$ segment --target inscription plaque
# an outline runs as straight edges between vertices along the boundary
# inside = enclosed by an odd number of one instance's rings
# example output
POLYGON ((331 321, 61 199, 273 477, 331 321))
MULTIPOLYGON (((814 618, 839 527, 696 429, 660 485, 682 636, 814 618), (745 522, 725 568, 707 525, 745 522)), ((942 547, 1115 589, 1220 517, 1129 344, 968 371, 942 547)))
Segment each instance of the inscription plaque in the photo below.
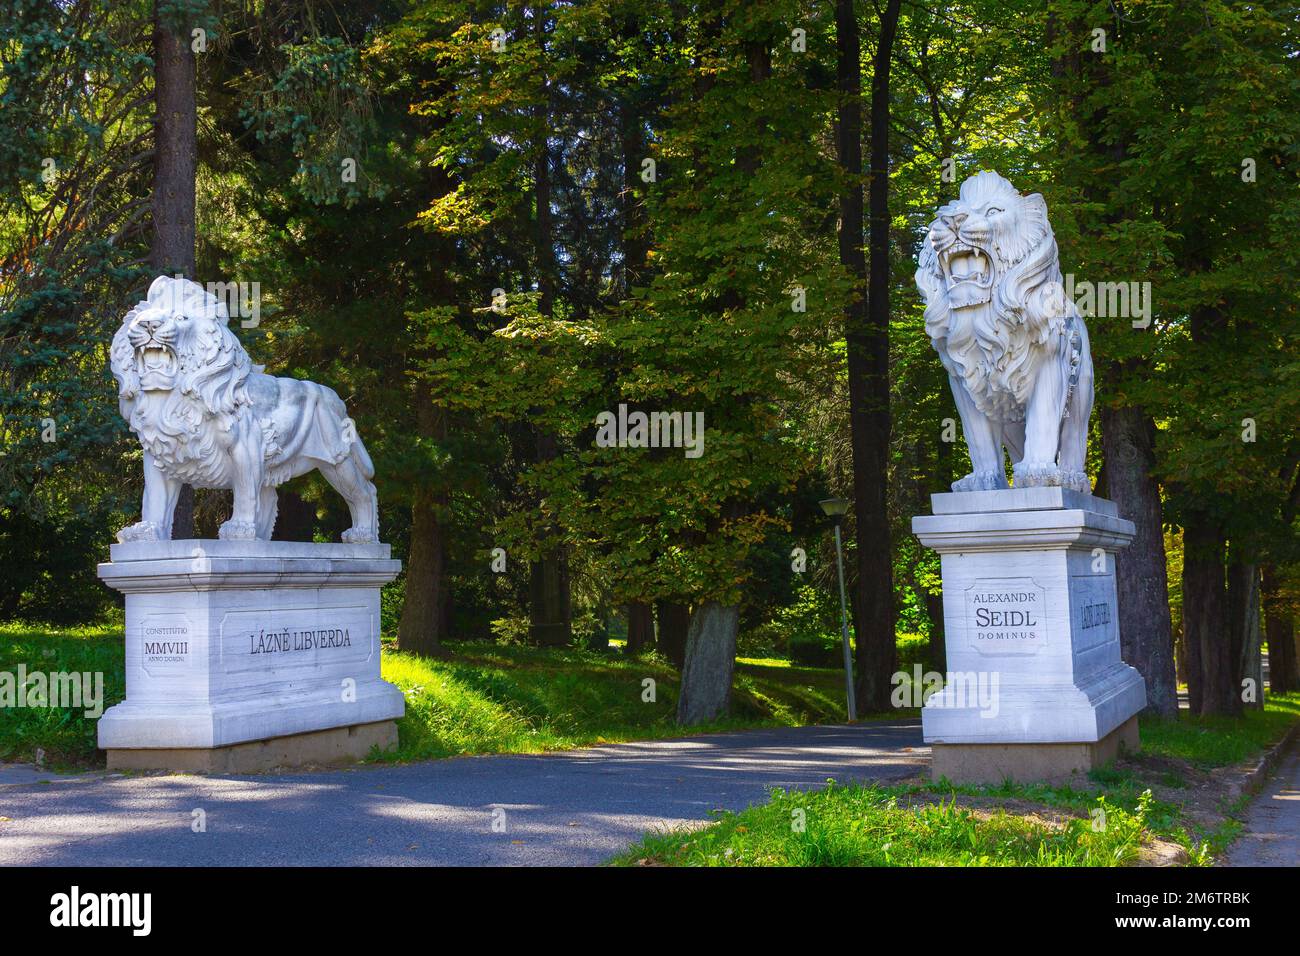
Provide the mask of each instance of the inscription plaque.
POLYGON ((976 580, 966 592, 966 629, 968 646, 985 655, 1017 655, 1037 653, 1047 642, 1044 590, 1030 578, 988 578, 976 580))
POLYGON ((189 671, 193 655, 192 630, 188 617, 179 613, 156 613, 147 615, 141 621, 140 628, 142 659, 142 668, 148 676, 155 678, 183 675, 189 671))
POLYGON ((268 668, 359 664, 368 660, 375 649, 374 624, 367 606, 280 609, 273 611, 233 611, 224 616, 221 626, 221 658, 225 672, 262 671, 268 668))

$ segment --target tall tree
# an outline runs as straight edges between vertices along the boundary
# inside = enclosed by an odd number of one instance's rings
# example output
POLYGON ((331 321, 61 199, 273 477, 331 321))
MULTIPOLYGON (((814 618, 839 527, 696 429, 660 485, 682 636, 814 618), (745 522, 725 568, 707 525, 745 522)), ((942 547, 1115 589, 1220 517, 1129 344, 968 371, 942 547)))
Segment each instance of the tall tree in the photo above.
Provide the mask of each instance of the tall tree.
MULTIPOLYGON (((197 139, 196 63, 191 41, 192 12, 188 5, 156 0, 153 36, 154 50, 155 143, 152 213, 154 233, 150 257, 155 273, 195 278, 197 139)), ((172 538, 181 539, 194 537, 194 489, 183 484, 173 517, 172 538)))
MULTIPOLYGON (((541 3, 532 7, 534 37, 538 48, 540 94, 534 107, 535 121, 532 138, 535 221, 535 255, 539 311, 546 319, 554 316, 557 272, 552 220, 551 86, 553 82, 547 74, 549 3, 541 3)), ((530 565, 530 636, 538 645, 567 646, 572 636, 571 594, 568 561, 563 546, 557 544, 545 549, 530 565)), ((529 429, 536 463, 543 468, 561 453, 556 436, 529 429)))
MULTIPOLYGON (((1122 657, 1144 676, 1148 710, 1164 716, 1176 715, 1178 706, 1163 530, 1163 505, 1155 471, 1157 429, 1151 413, 1135 395, 1131 383, 1151 375, 1152 357, 1143 352, 1144 341, 1132 330, 1096 323, 1092 336, 1100 402, 1098 411, 1104 459, 1104 487, 1098 491, 1116 502, 1121 516, 1135 524, 1135 537, 1117 557, 1115 571, 1122 657)), ((1101 210, 1067 249, 1090 274, 1123 273, 1134 267, 1141 250, 1121 244, 1117 250, 1112 236, 1134 212, 1124 206, 1127 196, 1113 176, 1097 176, 1097 169, 1119 169, 1128 157, 1129 135, 1115 135, 1116 119, 1112 113, 1114 58, 1094 41, 1095 22, 1075 9, 1053 9, 1048 18, 1047 37, 1055 52, 1052 69, 1055 91, 1068 118, 1060 127, 1079 160, 1065 164, 1089 210, 1101 210)), ((1117 16, 1106 24, 1110 44, 1127 41, 1128 26, 1117 16)))
MULTIPOLYGON (((890 0, 881 15, 872 71, 870 203, 871 207, 870 272, 865 290, 860 284, 846 309, 845 320, 849 382, 850 420, 853 451, 857 574, 854 604, 858 672, 856 694, 860 711, 888 710, 896 655, 895 616, 888 504, 890 441, 889 347, 889 229, 888 206, 890 113, 889 88, 893 45, 899 20, 900 0, 890 0)), ((868 274, 863 250, 863 222, 861 134, 861 43, 853 0, 838 0, 836 10, 840 161, 845 180, 840 202, 840 261, 860 283, 868 274)))

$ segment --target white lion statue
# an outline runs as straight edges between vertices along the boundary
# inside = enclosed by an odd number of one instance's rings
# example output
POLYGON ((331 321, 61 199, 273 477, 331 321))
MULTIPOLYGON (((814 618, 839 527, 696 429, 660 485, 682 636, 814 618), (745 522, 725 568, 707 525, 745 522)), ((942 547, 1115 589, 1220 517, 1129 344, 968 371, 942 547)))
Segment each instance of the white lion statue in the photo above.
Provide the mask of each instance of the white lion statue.
POLYGON ((1076 307, 1064 294, 1056 244, 1041 194, 1023 196, 997 172, 983 171, 963 182, 959 198, 941 207, 922 246, 915 281, 927 304, 924 313, 927 332, 947 372, 972 462, 973 472, 952 484, 954 492, 1006 488, 1003 448, 1010 454, 1016 486, 1057 485, 1089 494, 1091 487, 1085 468, 1087 436, 1093 398, 1093 370, 1087 331, 1076 307))
POLYGON ((229 315, 224 303, 193 281, 163 276, 153 280, 145 299, 127 313, 111 344, 110 367, 119 387, 119 409, 144 448, 144 488, 141 521, 117 532, 118 541, 170 540, 174 511, 182 485, 233 489, 233 515, 218 531, 222 539, 270 539, 277 514, 277 485, 316 468, 347 501, 353 525, 341 536, 346 543, 378 542, 377 502, 372 463, 341 400, 333 390, 316 383, 266 375, 256 366, 227 326, 229 315))

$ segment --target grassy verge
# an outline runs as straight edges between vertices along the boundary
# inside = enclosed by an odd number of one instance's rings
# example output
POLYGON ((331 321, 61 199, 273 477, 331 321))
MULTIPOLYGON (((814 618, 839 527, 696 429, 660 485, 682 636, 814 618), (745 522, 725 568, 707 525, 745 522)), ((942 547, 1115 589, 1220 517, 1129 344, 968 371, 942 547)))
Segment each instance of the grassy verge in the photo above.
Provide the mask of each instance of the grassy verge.
POLYGON ((1231 765, 1251 758, 1282 737, 1289 727, 1300 718, 1300 692, 1276 697, 1268 697, 1262 710, 1248 710, 1242 718, 1216 717, 1182 717, 1167 720, 1143 719, 1141 726, 1142 745, 1146 752, 1185 762, 1196 768, 1209 769, 1231 765))
POLYGON ((1001 807, 985 810, 961 804, 955 794, 927 787, 832 785, 818 792, 774 791, 771 803, 726 816, 705 830, 651 835, 613 861, 623 865, 784 866, 1074 866, 1121 865, 1135 861, 1141 853, 1152 799, 1147 794, 1132 811, 1100 803, 1107 816, 1107 826, 1094 831, 1089 818, 1057 813, 1025 813, 1001 807))
POLYGON ((473 753, 530 752, 623 741, 678 736, 684 733, 768 726, 789 726, 843 720, 842 676, 834 670, 788 666, 785 662, 754 661, 737 663, 730 719, 685 731, 674 723, 679 682, 675 669, 653 658, 629 660, 615 654, 470 643, 451 645, 452 659, 433 660, 395 653, 385 655, 384 676, 405 692, 408 714, 399 723, 400 749, 382 759, 405 760, 473 753))
MULTIPOLYGON (((449 660, 432 660, 385 651, 383 673, 406 694, 407 714, 399 723, 399 750, 377 759, 398 761, 477 753, 530 752, 610 742, 676 736, 687 732, 674 724, 679 677, 669 665, 655 659, 627 660, 619 654, 465 643, 449 645, 454 655, 449 660), (647 679, 653 680, 653 700, 649 699, 647 679)), ((838 671, 788 666, 787 662, 754 660, 737 664, 731 718, 690 732, 842 721, 842 676, 838 671)), ((124 699, 122 631, 119 624, 59 630, 0 623, 0 671, 15 671, 21 663, 29 672, 86 671, 105 675, 104 709, 124 699)), ((0 761, 40 761, 52 769, 71 770, 104 765, 95 740, 95 721, 79 710, 38 707, 0 707, 0 761)))
POLYGON ((917 781, 891 786, 830 785, 817 793, 774 791, 770 803, 737 813, 720 813, 712 825, 651 834, 612 861, 615 865, 737 866, 766 865, 888 866, 923 865, 1119 866, 1155 862, 1210 865, 1241 829, 1235 817, 1244 804, 1235 785, 1237 763, 1255 758, 1300 718, 1300 694, 1268 699, 1264 710, 1249 712, 1244 719, 1192 718, 1142 721, 1143 751, 1094 773, 1075 787, 1007 784, 996 787, 961 787, 917 781))

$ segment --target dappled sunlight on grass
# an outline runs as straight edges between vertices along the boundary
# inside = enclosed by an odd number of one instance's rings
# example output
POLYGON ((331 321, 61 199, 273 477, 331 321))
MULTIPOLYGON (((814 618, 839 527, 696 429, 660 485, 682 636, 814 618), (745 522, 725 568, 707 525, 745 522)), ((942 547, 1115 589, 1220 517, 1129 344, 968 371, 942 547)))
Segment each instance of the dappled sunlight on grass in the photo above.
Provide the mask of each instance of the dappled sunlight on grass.
POLYGON ((688 828, 651 835, 612 861, 619 865, 788 866, 1114 866, 1132 863, 1140 851, 1150 799, 1145 797, 1131 810, 1107 806, 1107 827, 1094 831, 1088 816, 1055 815, 1045 818, 997 810, 983 811, 962 806, 941 794, 931 798, 926 788, 829 784, 826 789, 814 792, 773 790, 772 802, 737 813, 723 813, 708 829, 688 828))
POLYGON ((1300 691, 1285 695, 1266 696, 1263 710, 1248 708, 1242 718, 1193 716, 1183 712, 1171 719, 1142 717, 1140 724, 1141 745, 1145 752, 1186 760, 1198 767, 1208 768, 1225 766, 1243 761, 1281 737, 1289 726, 1300 718, 1300 691))
POLYGON ((470 753, 530 752, 750 727, 800 725, 841 719, 841 677, 837 672, 749 663, 736 667, 731 718, 685 729, 675 725, 678 675, 669 665, 653 658, 633 659, 578 649, 549 649, 469 643, 449 644, 454 656, 443 661, 389 652, 384 657, 384 677, 401 688, 407 697, 407 715, 399 723, 399 751, 383 759, 405 760, 470 753), (649 697, 648 680, 653 681, 653 701, 649 697))

